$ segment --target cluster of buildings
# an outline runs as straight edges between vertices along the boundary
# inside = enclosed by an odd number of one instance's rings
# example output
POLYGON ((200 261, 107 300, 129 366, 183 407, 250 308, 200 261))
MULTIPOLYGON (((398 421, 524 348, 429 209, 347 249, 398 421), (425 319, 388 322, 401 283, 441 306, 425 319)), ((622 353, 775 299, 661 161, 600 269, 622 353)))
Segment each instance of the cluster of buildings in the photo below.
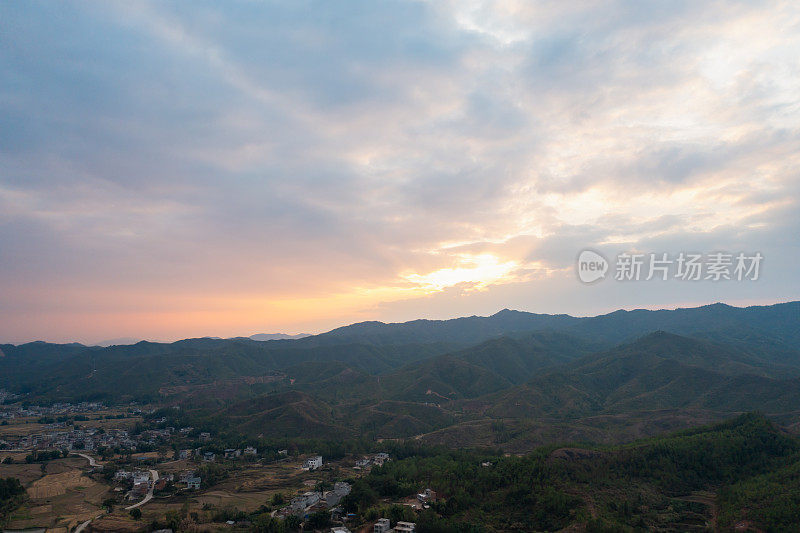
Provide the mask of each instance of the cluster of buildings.
POLYGON ((200 476, 196 472, 192 470, 188 470, 181 473, 179 477, 179 483, 185 484, 188 490, 199 490, 201 486, 202 480, 200 476))
POLYGON ((156 446, 163 443, 170 442, 177 434, 175 427, 167 427, 160 429, 150 429, 142 432, 138 437, 141 443, 145 443, 151 446, 156 446))
POLYGON ((243 449, 224 449, 224 457, 227 459, 237 459, 241 457, 248 457, 246 456, 254 457, 258 455, 258 450, 254 447, 249 446, 243 449))
MULTIPOLYGON (((66 403, 58 403, 47 406, 42 406, 30 405, 28 406, 16 405, 1 406, 0 410, 0 419, 8 419, 38 417, 72 415, 105 410, 106 408, 101 402, 83 402, 78 404, 66 403)), ((0 390, 0 403, 9 400, 14 400, 17 396, 6 391, 0 390)))
POLYGON ((290 501, 289 505, 282 509, 279 513, 284 517, 290 515, 305 516, 317 511, 331 509, 335 508, 345 496, 349 494, 351 490, 351 484, 344 482, 336 482, 332 490, 323 492, 315 491, 310 491, 295 497, 290 501))
MULTIPOLYGON (((194 449, 182 449, 178 451, 178 459, 183 460, 189 459, 193 457, 201 457, 204 462, 215 462, 217 458, 217 454, 215 452, 209 451, 201 453, 201 448, 194 449)), ((258 450, 254 447, 249 446, 243 449, 236 449, 230 448, 224 450, 223 455, 224 459, 233 460, 249 457, 258 457, 258 450)))
POLYGON ((7 401, 10 402, 15 400, 19 398, 19 396, 4 389, 0 389, 0 403, 3 403, 7 401))
POLYGON ((131 490, 127 493, 126 498, 130 500, 143 498, 148 492, 155 482, 151 479, 151 475, 149 471, 140 470, 132 471, 118 470, 114 476, 114 480, 121 483, 130 483, 132 486, 131 490))
MULTIPOLYGON (((140 441, 130 437, 127 431, 119 429, 112 429, 101 431, 95 428, 84 428, 59 431, 51 431, 27 435, 14 439, 0 440, 0 448, 27 450, 60 449, 73 450, 95 450, 101 447, 118 447, 126 449, 135 449, 140 441)), ((55 430, 60 429, 59 424, 52 424, 49 428, 55 430)))
POLYGON ((390 460, 389 454, 384 452, 380 452, 370 457, 364 457, 356 461, 354 468, 355 470, 367 469, 374 465, 375 466, 382 466, 386 461, 390 460))
POLYGON ((373 525, 373 533, 415 533, 416 529, 416 524, 413 522, 398 521, 392 529, 390 521, 388 518, 381 518, 373 525))

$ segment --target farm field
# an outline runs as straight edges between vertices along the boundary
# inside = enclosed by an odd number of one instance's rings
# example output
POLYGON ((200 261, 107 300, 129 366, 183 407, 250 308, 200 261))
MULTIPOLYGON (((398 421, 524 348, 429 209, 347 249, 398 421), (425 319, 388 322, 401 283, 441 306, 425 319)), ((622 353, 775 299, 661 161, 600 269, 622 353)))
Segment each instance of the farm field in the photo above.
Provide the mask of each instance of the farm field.
POLYGON ((12 529, 22 529, 34 527, 47 527, 49 531, 68 531, 80 523, 101 513, 101 504, 110 493, 111 487, 85 475, 86 460, 78 457, 70 457, 39 464, 22 464, 0 465, 0 477, 17 477, 26 489, 28 497, 23 506, 11 515, 8 527, 12 529))

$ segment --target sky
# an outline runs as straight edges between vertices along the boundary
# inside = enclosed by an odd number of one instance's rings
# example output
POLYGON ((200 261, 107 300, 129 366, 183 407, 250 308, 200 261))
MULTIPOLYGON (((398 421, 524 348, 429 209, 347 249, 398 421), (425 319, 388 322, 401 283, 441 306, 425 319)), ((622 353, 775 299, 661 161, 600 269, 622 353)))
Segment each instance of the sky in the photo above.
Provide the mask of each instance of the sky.
POLYGON ((34 340, 94 342, 117 337, 168 340, 190 337, 315 332, 362 320, 398 321, 495 313, 504 308, 585 316, 626 308, 670 308, 722 301, 740 306, 800 299, 800 75, 800 6, 797 2, 631 1, 440 1, 23 2, 0 0, 0 341, 17 343, 34 340), (720 252, 763 254, 758 280, 616 280, 611 276, 618 253, 720 252), (612 261, 610 276, 586 285, 576 277, 576 258, 583 249, 595 250, 612 261))

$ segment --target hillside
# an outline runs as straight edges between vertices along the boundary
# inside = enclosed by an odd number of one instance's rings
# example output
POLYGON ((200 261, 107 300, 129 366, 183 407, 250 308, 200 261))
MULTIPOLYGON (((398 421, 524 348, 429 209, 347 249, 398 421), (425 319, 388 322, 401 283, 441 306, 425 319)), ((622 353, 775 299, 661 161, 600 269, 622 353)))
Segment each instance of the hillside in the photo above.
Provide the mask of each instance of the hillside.
POLYGON ((3 347, 0 368, 5 386, 35 401, 101 400, 112 403, 141 401, 180 406, 195 420, 252 436, 262 434, 312 436, 340 432, 392 438, 422 436, 427 440, 457 445, 502 443, 518 450, 567 438, 612 442, 623 436, 646 436, 751 410, 760 410, 789 425, 800 421, 800 361, 795 355, 798 303, 738 309, 718 304, 694 309, 617 312, 589 319, 504 311, 490 317, 469 317, 447 321, 417 321, 401 324, 363 323, 296 340, 270 340, 196 338, 170 343, 142 342, 105 348, 41 343, 3 347), (627 337, 650 325, 659 326, 632 340, 627 337), (668 330, 696 330, 696 337, 668 330), (611 346, 612 339, 626 339, 611 346))
MULTIPOLYGON (((441 321, 419 320, 398 324, 367 322, 339 328, 327 333, 293 340, 256 341, 249 339, 188 339, 172 343, 143 342, 104 348, 73 344, 59 345, 44 343, 0 346, 0 386, 52 400, 134 398, 153 400, 162 388, 188 384, 201 384, 235 377, 264 375, 306 362, 338 362, 366 374, 390 374, 412 363, 447 353, 513 384, 523 383, 542 370, 657 330, 707 339, 715 344, 713 351, 727 344, 722 368, 712 365, 716 371, 734 371, 735 365, 747 365, 751 373, 764 376, 795 375, 800 363, 799 339, 800 301, 770 306, 739 308, 718 304, 690 309, 651 311, 620 311, 592 318, 537 314, 506 310, 488 317, 467 317, 441 321)), ((480 386, 458 397, 469 396, 498 387, 498 383, 480 386)), ((482 382, 494 381, 483 375, 482 382)))
POLYGON ((796 369, 764 368, 761 361, 753 360, 742 352, 702 340, 688 338, 657 331, 634 342, 566 364, 521 386, 484 398, 478 408, 485 407, 484 415, 495 417, 584 417, 603 414, 665 409, 706 409, 729 413, 760 409, 771 414, 796 410, 800 396, 800 381, 796 377, 796 369), (772 378, 765 375, 780 375, 783 371, 784 379, 772 378))
POLYGON ((453 451, 411 455, 372 470, 346 505, 365 513, 380 498, 402 498, 430 485, 446 502, 416 516, 419 529, 446 531, 467 531, 490 528, 496 531, 687 531, 729 530, 744 519, 756 530, 787 531, 796 529, 800 486, 797 478, 800 441, 760 415, 747 414, 725 422, 618 446, 597 448, 578 445, 538 448, 523 456, 510 456, 494 451, 453 451))

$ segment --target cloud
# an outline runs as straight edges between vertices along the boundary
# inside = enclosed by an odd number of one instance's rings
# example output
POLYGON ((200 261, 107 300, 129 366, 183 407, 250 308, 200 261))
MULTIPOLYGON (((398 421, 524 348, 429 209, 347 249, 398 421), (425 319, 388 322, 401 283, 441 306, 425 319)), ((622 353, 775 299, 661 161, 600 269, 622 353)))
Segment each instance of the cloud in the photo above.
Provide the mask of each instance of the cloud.
MULTIPOLYGON (((710 288, 577 289, 570 267, 581 248, 718 247, 764 248, 781 273, 800 257, 789 235, 797 235, 798 162, 800 9, 789 1, 769 5, 681 2, 646 7, 631 2, 501 2, 231 3, 125 2, 4 4, 0 8, 0 66, 5 74, 0 99, 0 257, 0 337, 11 339, 139 336, 173 338, 193 334, 242 334, 274 326, 293 331, 328 327, 359 318, 410 318, 430 314, 490 313, 504 306, 579 313, 613 306, 671 304, 711 295, 718 299, 753 299, 752 289, 728 287, 723 295, 710 288)), ((759 297, 798 295, 798 282, 765 276, 759 297)))

